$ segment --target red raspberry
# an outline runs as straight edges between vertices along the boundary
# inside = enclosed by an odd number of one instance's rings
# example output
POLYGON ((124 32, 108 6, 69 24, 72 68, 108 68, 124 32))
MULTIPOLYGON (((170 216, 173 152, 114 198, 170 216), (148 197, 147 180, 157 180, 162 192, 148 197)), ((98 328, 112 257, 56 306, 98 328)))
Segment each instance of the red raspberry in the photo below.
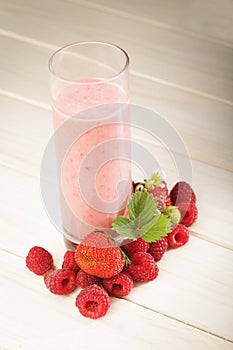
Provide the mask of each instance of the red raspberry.
POLYGON ((57 270, 49 272, 44 276, 44 281, 47 287, 53 294, 62 295, 71 293, 76 287, 76 276, 74 272, 74 271, 67 269, 59 269, 57 270))
POLYGON ((52 256, 48 251, 43 248, 38 246, 33 246, 35 247, 31 248, 26 258, 26 266, 33 272, 38 275, 42 275, 47 271, 53 268, 53 260, 52 256))
POLYGON ((178 206, 178 208, 181 214, 181 219, 180 223, 186 226, 187 227, 191 226, 196 220, 198 216, 198 211, 196 205, 193 203, 179 203, 178 206))
POLYGON ((147 252, 147 251, 149 248, 149 243, 144 240, 140 236, 137 240, 131 241, 128 243, 121 246, 121 248, 130 259, 131 259, 134 253, 141 252, 147 252))
POLYGON ((75 258, 75 251, 68 250, 65 254, 63 260, 62 268, 73 270, 76 274, 80 269, 80 268, 77 264, 75 258))
POLYGON ((91 275, 87 273, 82 270, 80 270, 77 275, 76 279, 77 283, 81 288, 85 288, 91 285, 95 284, 100 285, 98 284, 102 284, 102 279, 93 275, 91 275))
POLYGON ((106 314, 110 306, 110 298, 104 288, 94 284, 82 290, 78 295, 76 299, 76 305, 83 316, 88 317, 94 319, 100 318, 106 314))
POLYGON ((107 292, 111 295, 117 297, 123 297, 129 294, 129 293, 133 287, 133 281, 130 275, 127 273, 122 272, 122 273, 119 274, 109 279, 104 279, 103 284, 104 287, 107 292))
POLYGON ((47 271, 44 275, 44 282, 47 288, 49 288, 50 283, 50 279, 52 274, 54 271, 54 269, 51 269, 47 271))
POLYGON ((196 196, 192 188, 187 182, 183 181, 179 182, 177 182, 170 192, 170 197, 173 204, 174 205, 178 205, 178 204, 183 202, 190 203, 196 203, 196 196))
POLYGON ((152 256, 156 262, 160 261, 166 251, 168 246, 167 237, 162 237, 161 239, 155 242, 150 243, 150 247, 148 251, 148 253, 152 255, 152 256))
POLYGON ((157 277, 159 270, 157 265, 153 258, 150 254, 142 252, 138 252, 133 255, 131 260, 131 264, 126 268, 126 272, 130 274, 134 281, 141 282, 151 281, 157 277))
POLYGON ((189 238, 189 234, 188 229, 183 225, 178 223, 168 235, 168 244, 173 248, 177 248, 182 246, 188 242, 189 238))

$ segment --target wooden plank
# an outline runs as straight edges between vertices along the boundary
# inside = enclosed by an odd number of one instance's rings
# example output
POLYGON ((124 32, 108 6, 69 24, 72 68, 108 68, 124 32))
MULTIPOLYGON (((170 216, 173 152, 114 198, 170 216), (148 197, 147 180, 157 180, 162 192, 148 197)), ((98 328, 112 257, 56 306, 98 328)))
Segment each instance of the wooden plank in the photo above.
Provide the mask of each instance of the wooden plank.
POLYGON ((137 19, 139 21, 147 22, 156 26, 175 31, 182 31, 184 35, 197 36, 205 40, 209 40, 217 42, 221 45, 233 46, 233 3, 229 0, 208 0, 204 1, 200 0, 193 1, 181 0, 169 1, 171 0, 144 0, 143 3, 139 0, 130 0, 126 1, 120 0, 116 1, 112 0, 70 0, 70 1, 81 4, 112 13, 113 12, 118 15, 137 19))
POLYGON ((46 144, 48 143, 49 139, 53 132, 52 113, 30 105, 24 102, 18 101, 12 98, 8 98, 1 96, 0 98, 3 114, 4 112, 4 119, 2 113, 2 121, 0 131, 0 139, 1 163, 7 165, 31 175, 39 177, 40 164, 46 144))
MULTIPOLYGON (((141 78, 131 75, 131 94, 133 103, 150 108, 157 111, 165 117, 174 127, 180 134, 189 151, 191 158, 203 161, 211 165, 218 166, 228 170, 233 170, 232 145, 232 107, 227 105, 166 86, 141 78)), ((46 109, 50 109, 49 77, 47 63, 52 50, 47 48, 32 45, 15 39, 4 37, 0 37, 0 41, 3 48, 0 60, 1 87, 0 92, 1 93, 41 106, 46 109), (17 60, 14 59, 17 54, 17 60)), ((8 105, 3 102, 4 113, 10 114, 8 105)), ((13 117, 12 113, 9 118, 13 117)))
POLYGON ((75 41, 86 40, 94 40, 98 39, 113 42, 125 48, 130 53, 132 64, 132 70, 150 79, 166 84, 171 84, 180 89, 186 89, 195 93, 218 99, 227 103, 232 103, 232 82, 231 78, 233 74, 232 61, 232 49, 196 38, 185 37, 182 33, 174 32, 132 19, 122 17, 96 9, 73 3, 61 1, 44 1, 36 2, 17 0, 8 1, 4 0, 1 5, 0 17, 1 29, 0 33, 7 35, 11 32, 43 42, 59 46, 75 41), (93 34, 93 27, 96 29, 93 34))
POLYGON ((109 343, 113 350, 132 346, 136 350, 143 349, 153 350, 156 346, 162 349, 179 349, 184 348, 188 350, 196 349, 196 345, 200 350, 205 350, 207 346, 214 350, 222 349, 227 350, 232 349, 231 344, 228 342, 167 317, 129 302, 123 299, 112 299, 112 303, 109 311, 105 317, 95 321, 82 317, 74 305, 76 296, 79 290, 66 297, 56 296, 49 293, 43 285, 42 278, 35 276, 25 269, 24 260, 11 254, 0 251, 0 257, 2 272, 0 279, 2 287, 0 292, 1 296, 1 326, 2 334, 0 342, 1 349, 13 350, 19 347, 26 349, 45 349, 52 350, 64 348, 71 350, 79 348, 83 350, 90 350, 94 348, 109 349, 109 343))

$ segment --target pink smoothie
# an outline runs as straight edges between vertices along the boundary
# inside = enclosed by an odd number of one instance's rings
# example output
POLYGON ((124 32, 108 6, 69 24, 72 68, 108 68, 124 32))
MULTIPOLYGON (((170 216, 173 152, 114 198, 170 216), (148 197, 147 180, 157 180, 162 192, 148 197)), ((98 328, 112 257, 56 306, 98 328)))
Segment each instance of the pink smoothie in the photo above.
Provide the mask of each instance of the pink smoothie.
MULTIPOLYGON (((60 173, 61 190, 63 194, 62 198, 62 216, 64 228, 66 232, 66 238, 74 242, 78 243, 82 237, 94 228, 105 229, 110 228, 114 218, 124 212, 131 190, 130 138, 129 118, 126 106, 128 97, 121 88, 113 84, 94 81, 87 84, 79 84, 66 87, 60 93, 53 106, 55 128, 60 130, 71 122, 70 126, 63 135, 70 143, 63 158, 60 173), (75 118, 69 119, 77 113, 92 107, 112 103, 124 103, 124 109, 121 104, 112 106, 111 111, 98 108, 75 118)), ((57 139, 57 153, 59 153, 64 141, 57 139)))

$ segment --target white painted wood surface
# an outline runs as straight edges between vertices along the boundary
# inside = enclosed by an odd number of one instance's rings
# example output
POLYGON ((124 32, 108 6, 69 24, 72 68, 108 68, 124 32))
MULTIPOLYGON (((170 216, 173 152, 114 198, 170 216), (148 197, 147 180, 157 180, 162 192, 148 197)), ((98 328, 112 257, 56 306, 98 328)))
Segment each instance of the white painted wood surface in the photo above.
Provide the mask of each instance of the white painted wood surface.
MULTIPOLYGON (((232 251, 232 190, 233 186, 232 165, 233 98, 232 79, 232 40, 233 6, 230 0, 218 1, 148 0, 144 1, 68 0, 35 1, 25 0, 0 0, 0 96, 1 116, 0 139, 0 257, 1 261, 0 288, 0 350, 31 349, 90 349, 94 348, 115 349, 133 347, 137 349, 233 349, 233 313, 232 290, 233 286, 232 251), (40 163, 46 145, 52 133, 47 61, 53 50, 69 42, 89 39, 108 40, 123 46, 130 54, 132 63, 131 82, 132 102, 158 111, 177 129, 185 143, 190 154, 193 170, 193 184, 197 192, 199 211, 199 221, 192 227, 190 243, 181 249, 169 251, 159 264, 160 272, 158 279, 147 284, 138 285, 125 300, 114 300, 107 316, 97 321, 82 318, 74 306, 76 292, 65 298, 53 296, 46 290, 41 279, 35 276, 25 268, 24 258, 30 247, 36 244, 47 247, 53 254, 57 265, 61 264, 62 256, 65 250, 61 237, 46 215, 40 197, 39 183, 40 163)), ((146 145, 156 156, 167 174, 170 187, 177 179, 177 172, 168 152, 157 142, 145 138, 143 133, 134 130, 134 139, 146 145)))
MULTIPOLYGON (((88 6, 85 1, 80 1, 73 2, 61 0, 43 0, 36 2, 29 0, 1 0, 0 22, 3 33, 16 33, 21 36, 35 40, 42 44, 62 46, 65 42, 73 42, 77 40, 92 40, 96 38, 111 42, 114 38, 114 43, 119 44, 127 50, 132 59, 131 64, 132 71, 141 76, 146 77, 150 80, 170 84, 179 89, 185 89, 198 95, 202 95, 232 104, 232 77, 233 73, 231 48, 189 36, 156 26, 110 12, 88 6), (94 30, 90 29, 90 24, 95 25, 94 30)), ((156 13, 157 9, 154 5, 151 12, 156 13)))

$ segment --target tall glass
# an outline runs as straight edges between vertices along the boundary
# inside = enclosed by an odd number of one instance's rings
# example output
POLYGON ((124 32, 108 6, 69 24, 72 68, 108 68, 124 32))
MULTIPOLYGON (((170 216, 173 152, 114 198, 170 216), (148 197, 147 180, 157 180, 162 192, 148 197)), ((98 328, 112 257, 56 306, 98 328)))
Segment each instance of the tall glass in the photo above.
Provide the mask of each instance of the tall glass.
POLYGON ((119 47, 112 44, 101 42, 80 42, 63 47, 54 53, 50 59, 49 64, 51 79, 52 101, 58 169, 60 187, 61 209, 64 239, 67 247, 71 247, 78 243, 88 233, 94 229, 110 230, 112 222, 115 217, 124 213, 131 191, 130 133, 128 108, 129 96, 129 58, 126 52, 119 47))

